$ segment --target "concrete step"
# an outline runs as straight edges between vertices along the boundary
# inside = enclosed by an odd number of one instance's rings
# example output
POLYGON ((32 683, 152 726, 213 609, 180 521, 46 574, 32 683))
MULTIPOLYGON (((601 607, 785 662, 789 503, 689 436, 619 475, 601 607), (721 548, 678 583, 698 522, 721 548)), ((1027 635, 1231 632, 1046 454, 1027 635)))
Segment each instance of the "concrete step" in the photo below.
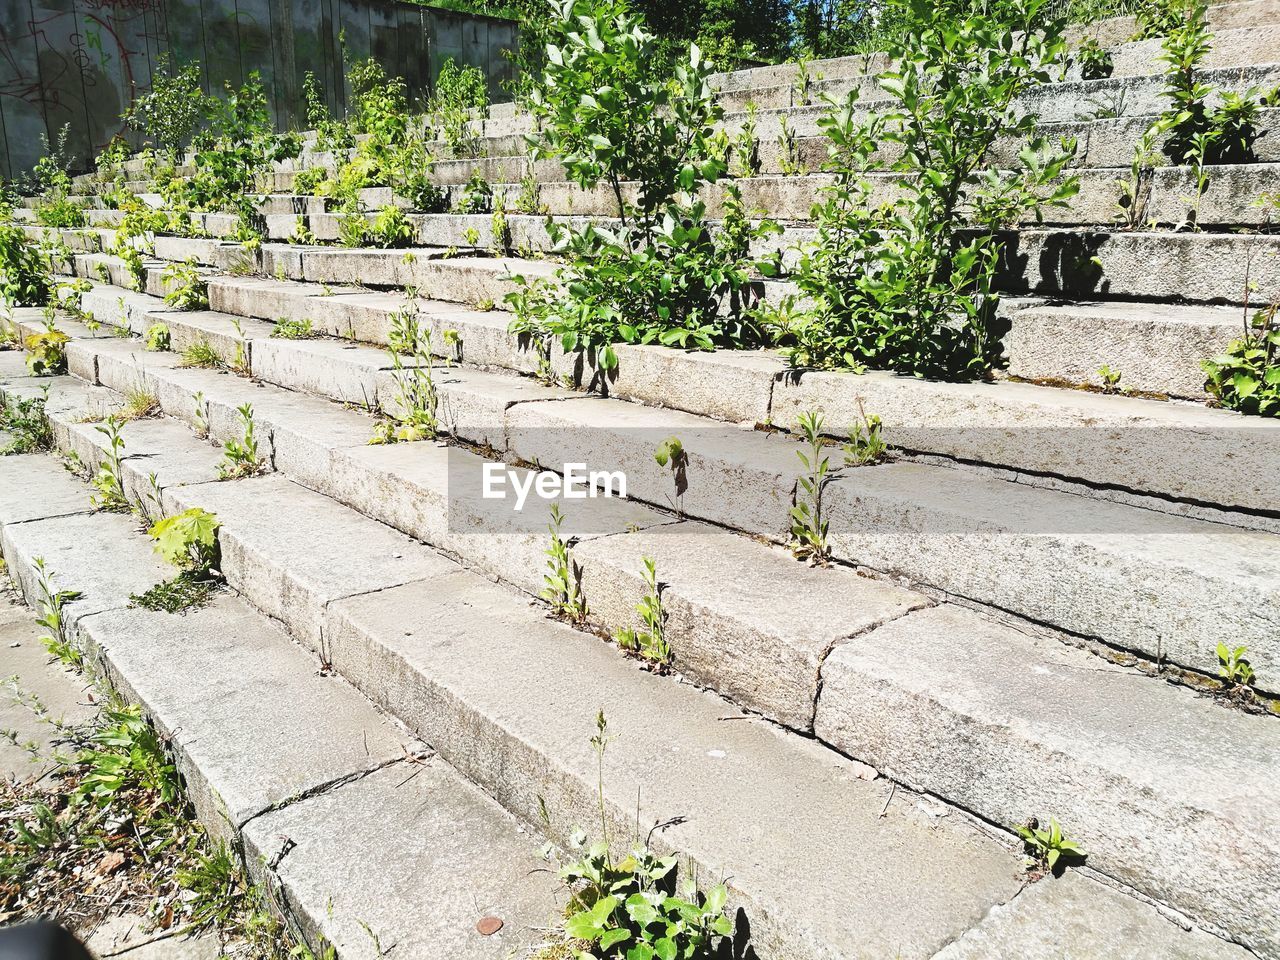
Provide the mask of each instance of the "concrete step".
POLYGON ((1186 306, 1142 303, 1099 302, 1055 305, 1039 305, 1011 312, 1011 327, 1005 338, 1008 375, 1026 380, 1105 387, 1099 371, 1106 366, 1120 374, 1119 389, 1197 399, 1204 397, 1205 374, 1201 362, 1219 354, 1246 332, 1247 310, 1237 307, 1186 306))
MULTIPOLYGON (((1188 167, 1164 166, 1153 171, 1139 224, 1179 226, 1194 215, 1200 227, 1263 226, 1270 224, 1268 212, 1253 201, 1278 178, 1275 163, 1257 162, 1209 167, 1206 191, 1196 201, 1197 174, 1188 167)), ((1080 192, 1063 206, 1040 210, 1040 220, 1028 214, 1025 225, 1108 226, 1126 218, 1119 202, 1130 173, 1127 159, 1122 166, 1081 167, 1070 172, 1079 179, 1080 192)), ((788 175, 772 172, 736 180, 745 209, 756 215, 800 223, 811 222, 813 205, 835 181, 831 174, 811 172, 788 175)), ((564 179, 563 171, 543 166, 537 194, 538 211, 558 217, 618 217, 618 199, 607 183, 588 190, 564 179)), ((315 210, 318 199, 288 195, 272 197, 259 205, 271 239, 290 239, 304 226, 320 241, 337 242, 343 215, 315 210)), ((518 182, 520 161, 504 163, 469 161, 467 168, 446 172, 444 177, 461 177, 476 172, 488 175, 499 204, 512 204, 522 190, 518 182)), ((902 195, 897 173, 875 172, 868 174, 873 205, 890 202, 902 195)), ((392 202, 408 207, 408 202, 396 199, 388 188, 371 188, 360 193, 370 219, 378 209, 392 202)), ((473 238, 461 237, 458 246, 487 248, 494 245, 492 218, 486 217, 473 238)), ((705 187, 700 196, 712 218, 724 216, 724 186, 705 187)), ((436 221, 430 216, 410 215, 418 231, 415 243, 438 243, 422 226, 436 221)), ((807 148, 812 167, 820 168, 826 145, 814 140, 807 148)), ((235 230, 234 219, 214 214, 208 223, 225 234, 235 230)), ((629 183, 622 186, 623 200, 635 203, 638 186, 629 183)), ((544 238, 536 249, 552 249, 544 238)), ((1273 154, 1268 145, 1264 157, 1273 154)))
MULTIPOLYGON (((1118 667, 1055 640, 1033 637, 950 605, 898 612, 886 625, 859 628, 836 598, 846 587, 821 579, 846 575, 837 569, 760 565, 749 541, 685 525, 590 538, 573 553, 589 572, 583 582, 594 603, 611 555, 656 552, 664 575, 672 577, 674 643, 683 646, 689 610, 717 620, 737 599, 740 622, 758 627, 789 607, 786 597, 832 597, 814 605, 815 614, 848 638, 826 644, 817 717, 819 737, 919 788, 947 799, 964 796, 964 807, 998 823, 1015 823, 1030 810, 1055 810, 1091 854, 1090 864, 1270 955, 1277 906, 1268 858, 1249 854, 1265 836, 1270 763, 1280 731, 1274 720, 1223 709, 1188 692, 1118 667), (1140 718, 1159 718, 1160 738, 1132 736, 1140 718), (1184 776, 1187 750, 1204 759, 1195 782, 1184 776), (911 659, 883 656, 885 649, 911 649, 911 659), (717 577, 698 577, 720 557, 717 577), (1230 876, 1230 884, 1202 882, 1201 877, 1230 876), (981 776, 972 769, 972 756, 984 757, 981 776), (1235 745, 1231 752, 1209 749, 1222 741, 1235 745), (1008 690, 1026 691, 1011 708, 1008 690), (735 575, 723 577, 726 557, 735 575)), ((476 594, 495 589, 441 559, 414 566, 415 547, 398 543, 397 535, 277 476, 229 484, 201 483, 167 488, 170 510, 200 505, 221 517, 225 575, 239 589, 394 713, 424 718, 414 729, 475 730, 474 703, 528 702, 511 684, 536 682, 545 693, 554 661, 531 671, 519 649, 526 642, 553 659, 560 646, 548 637, 572 632, 529 614, 526 605, 476 594), (475 647, 502 636, 511 676, 475 647), (471 684, 464 663, 486 662, 485 684, 471 684), (433 596, 426 609, 405 619, 404 609, 420 609, 426 584, 433 596), (457 610, 475 609, 475 621, 459 624, 457 610), (413 582, 390 588, 386 571, 413 582)), ((508 735, 527 749, 534 729, 548 737, 548 725, 526 708, 516 719, 503 712, 508 735)), ((494 776, 492 762, 475 758, 482 746, 459 744, 465 771, 475 764, 494 776)), ((615 675, 592 661, 586 667, 609 686, 615 675)), ((458 735, 428 736, 443 754, 458 735)), ((711 632, 731 638, 733 623, 727 619, 711 632)), ((566 703, 551 695, 550 716, 566 703)), ((1227 948, 1205 940, 1205 950, 1227 948)))
MULTIPOLYGON (((1270 25, 1280 20, 1280 13, 1274 0, 1242 0, 1211 5, 1207 12, 1208 26, 1216 32, 1270 25)), ((793 62, 738 70, 714 75, 711 82, 721 91, 753 89, 795 84, 798 79, 799 65, 793 62)), ((1132 40, 1139 27, 1134 16, 1108 18, 1068 28, 1067 34, 1073 45, 1086 38, 1091 38, 1108 50, 1129 47, 1136 51, 1145 46, 1132 40)), ((882 55, 854 56, 808 61, 805 69, 812 75, 820 74, 829 79, 858 76, 884 69, 885 62, 882 55)), ((511 115, 505 109, 501 115, 511 115)))
MULTIPOLYGON (((1043 296, 1077 300, 1118 299, 1218 304, 1260 303, 1280 298, 1280 235, 1138 232, 1098 230, 1025 229, 1007 234, 996 288, 1006 296, 1043 296)), ((501 304, 514 287, 510 279, 514 274, 553 279, 557 267, 553 261, 506 256, 452 255, 451 251, 436 247, 389 250, 266 243, 252 256, 239 245, 203 239, 170 238, 156 249, 179 261, 192 257, 207 265, 238 275, 254 274, 316 283, 393 287, 412 286, 429 298, 468 304, 501 304)), ((73 265, 78 275, 132 289, 133 283, 120 260, 107 254, 76 254, 73 265)), ((758 293, 766 300, 776 302, 797 291, 786 279, 762 282, 758 293)), ((147 280, 148 292, 163 293, 162 262, 147 259, 145 265, 157 275, 147 280)), ((811 228, 792 227, 785 236, 789 247, 814 241, 811 228)))
MULTIPOLYGON (((838 436, 867 411, 883 418, 887 441, 902 449, 1184 500, 1264 512, 1274 509, 1271 483, 1280 441, 1280 424, 1199 406, 1009 382, 957 384, 913 380, 889 375, 787 370, 780 358, 764 353, 687 353, 652 347, 622 345, 612 382, 602 379, 577 356, 553 353, 549 363, 557 374, 620 399, 679 406, 696 415, 787 429, 808 409, 824 410, 829 429, 838 436)), ((244 332, 266 352, 255 374, 286 386, 345 401, 376 405, 379 378, 388 383, 386 353, 343 342, 262 340, 269 328, 258 325, 244 332)), ((211 299, 235 312, 300 319, 313 317, 312 303, 330 312, 320 331, 354 333, 365 342, 385 342, 391 316, 402 304, 380 295, 331 298, 281 283, 230 279, 212 283, 211 299)), ((1062 351, 1067 380, 1091 378, 1083 361, 1113 364, 1124 376, 1129 365, 1142 388, 1142 363, 1104 354, 1105 340, 1089 334, 1087 313, 1064 308, 1044 307, 1013 315, 1017 357, 1034 357, 1036 349, 1062 351), (1089 339, 1096 352, 1079 357, 1069 350, 1074 338, 1089 339), (1036 324, 1055 326, 1053 339, 1035 339, 1036 324)), ((501 330, 502 315, 467 314, 420 304, 436 343, 445 343, 444 330, 453 330, 461 347, 439 349, 469 364, 526 372, 537 363, 528 346, 501 330)), ((457 410, 465 410, 464 392, 507 396, 506 404, 552 398, 511 380, 452 370, 457 410)), ((1158 382, 1191 382, 1194 347, 1183 347, 1182 360, 1170 359, 1158 382)), ((510 427, 476 414, 468 425, 486 432, 470 439, 488 444, 510 427)), ((1229 336, 1224 309, 1202 345, 1208 349, 1229 336)), ((110 292, 86 294, 88 308, 110 310, 110 292)), ((1125 306, 1126 315, 1137 340, 1143 323, 1137 307, 1125 306)), ((1206 326, 1199 312, 1189 311, 1193 330, 1206 326)), ((133 327, 141 335, 152 321, 147 315, 133 327)), ((1037 368, 1017 365, 1012 372, 1025 377, 1037 368)), ((1165 329, 1184 318, 1176 313, 1165 329)), ((500 420, 503 407, 489 413, 500 420)))
POLYGON ((84 592, 65 608, 71 634, 97 668, 127 700, 139 703, 168 743, 198 815, 213 836, 244 843, 246 865, 317 953, 328 943, 347 956, 373 956, 371 937, 416 955, 498 958, 533 949, 556 910, 554 881, 548 874, 531 869, 537 862, 531 834, 445 762, 377 712, 360 693, 339 678, 318 673, 314 659, 292 643, 281 628, 229 591, 184 617, 128 607, 128 597, 172 575, 128 516, 86 513, 11 521, 11 504, 19 499, 38 508, 68 474, 51 458, 33 455, 7 459, 22 482, 1 487, 4 556, 28 603, 37 603, 34 560, 44 556, 59 588, 84 592), (488 912, 505 920, 501 934, 484 938, 474 924, 488 912))
MULTIPOLYGON (((1155 501, 1109 502, 1084 489, 1039 487, 986 471, 904 461, 870 468, 841 468, 838 462, 824 496, 835 556, 959 597, 1011 611, 1027 619, 1210 675, 1217 673, 1216 645, 1225 635, 1249 646, 1261 689, 1274 690, 1280 653, 1274 642, 1280 618, 1280 542, 1271 534, 1242 528, 1249 520, 1239 514, 1200 512, 1200 518, 1159 511, 1155 501)), ((422 445, 369 448, 372 424, 360 415, 209 371, 176 369, 161 356, 132 352, 127 342, 78 340, 70 349, 96 352, 98 381, 123 392, 143 381, 159 396, 165 411, 190 422, 194 417, 190 396, 201 390, 216 440, 238 435, 237 406, 253 401, 269 463, 316 489, 449 552, 479 557, 480 566, 532 593, 539 591, 545 512, 520 519, 482 502, 483 458, 454 448, 422 445)), ((581 461, 591 470, 626 470, 628 496, 663 511, 618 514, 586 524, 586 533, 698 519, 784 543, 799 465, 793 442, 682 414, 600 399, 544 399, 512 393, 521 382, 470 372, 437 378, 444 402, 472 412, 459 420, 462 437, 480 422, 498 455, 512 462, 552 465, 581 461), (652 459, 657 445, 674 434, 689 453, 684 492, 652 459), (492 442, 505 432, 505 448, 492 442)), ((636 565, 617 559, 611 581, 635 586, 636 565)), ((797 724, 804 708, 752 705, 797 724)))
MULTIPOLYGON (((309 600, 324 616, 327 654, 332 665, 427 739, 439 754, 518 814, 533 820, 544 802, 558 839, 595 817, 597 767, 588 742, 602 703, 620 739, 611 747, 604 795, 615 836, 630 836, 637 786, 642 785, 640 822, 688 818, 656 836, 659 847, 687 852, 705 877, 728 877, 751 925, 751 942, 762 956, 826 957, 881 954, 885 949, 926 958, 1018 892, 1017 856, 957 816, 937 822, 919 810, 904 790, 886 807, 887 785, 859 779, 857 766, 747 718, 712 696, 637 669, 606 646, 553 621, 476 575, 456 570, 356 599, 324 604, 318 591, 309 600), (800 862, 817 856, 824 875, 859 893, 834 909, 796 879, 800 862), (598 697, 566 696, 579 670, 588 671, 598 697), (890 917, 909 909, 916 922, 908 935, 890 917), (526 704, 518 714, 495 708, 499 702, 526 704), (390 634, 380 624, 390 614, 402 621, 390 634), (481 649, 496 642, 506 651, 500 657, 481 649)), ((330 523, 370 523, 354 515, 342 522, 342 508, 277 477, 174 488, 173 497, 214 497, 225 533, 263 544, 291 519, 311 518, 310 529, 334 530, 330 523), (270 501, 276 517, 266 526, 243 511, 270 501)), ((300 546, 315 559, 324 550, 352 565, 351 544, 330 538, 300 546)), ((291 552, 277 549, 270 561, 282 571, 297 567, 291 552)), ((287 577, 299 599, 309 585, 301 572, 287 577)))

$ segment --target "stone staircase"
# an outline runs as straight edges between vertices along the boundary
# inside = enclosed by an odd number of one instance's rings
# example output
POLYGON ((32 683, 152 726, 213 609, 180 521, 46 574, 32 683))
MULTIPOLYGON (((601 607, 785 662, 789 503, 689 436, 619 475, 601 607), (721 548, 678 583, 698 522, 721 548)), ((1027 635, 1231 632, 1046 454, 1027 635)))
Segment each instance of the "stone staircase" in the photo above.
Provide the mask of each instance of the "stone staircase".
MULTIPOLYGON (((1002 275, 1009 367, 997 382, 961 384, 789 369, 774 351, 688 352, 619 344, 617 371, 511 333, 502 304, 513 274, 551 276, 544 214, 510 214, 496 244, 490 215, 410 214, 418 241, 409 251, 282 243, 302 224, 320 241, 338 236, 323 200, 290 194, 296 171, 333 162, 316 150, 282 167, 259 207, 270 239, 255 250, 227 240, 233 216, 191 214, 205 238, 155 236, 139 278, 110 249, 120 212, 95 207, 89 229, 65 232, 67 273, 93 281, 80 306, 101 329, 66 316, 68 375, 30 377, 18 352, 0 353, 0 392, 8 402, 46 394, 56 451, 95 471, 107 448, 97 424, 140 392, 155 398, 159 415, 126 423, 122 483, 130 500, 216 513, 226 594, 182 617, 130 608, 128 598, 169 576, 133 518, 91 510, 88 487, 43 453, 0 459, 0 542, 11 574, 35 605, 38 556, 83 597, 67 606, 73 631, 108 676, 170 735, 203 820, 233 840, 305 936, 357 956, 528 956, 558 919, 564 895, 534 853, 600 821, 593 736, 601 708, 617 736, 604 767, 603 813, 615 838, 639 834, 687 857, 704 883, 729 883, 739 955, 766 958, 927 957, 1280 957, 1279 816, 1272 801, 1280 744, 1271 698, 1280 686, 1280 423, 1207 407, 1198 364, 1240 334, 1243 303, 1280 298, 1280 242, 1252 197, 1276 186, 1275 108, 1261 113, 1255 162, 1214 170, 1196 233, 1115 227, 1115 190, 1135 138, 1157 111, 1159 41, 1128 42, 1132 22, 1097 25, 1116 65, 1111 79, 1052 84, 1034 99, 1046 132, 1080 137, 1081 196, 1053 221, 1012 234, 1002 275), (493 464, 520 478, 569 463, 626 474, 626 496, 560 502, 587 609, 580 623, 551 617, 543 600, 547 506, 516 514, 484 499, 478 478, 493 464), (824 498, 833 564, 811 568, 785 550, 803 466, 796 417, 814 409, 837 437, 866 412, 880 416, 895 456, 872 467, 843 464, 834 446, 824 498), (370 446, 379 416, 399 413, 397 372, 385 345, 406 310, 430 329, 443 440, 370 446), (637 622, 646 557, 655 562, 673 658, 670 673, 650 670, 602 637, 637 622), (1029 884, 1012 826, 1054 817, 1089 853, 1083 867, 1029 884), (243 404, 251 404, 266 475, 220 482, 220 445, 243 434, 243 404), (1215 692, 1219 643, 1247 647, 1259 695, 1249 709, 1215 692), (166 304, 167 262, 199 263, 210 308, 181 312, 166 304), (1102 364, 1121 369, 1130 396, 1093 391, 1102 364), (673 436, 688 455, 679 477, 653 453, 673 436), (1121 100, 1113 116, 1077 119, 1082 103, 1104 96, 1121 100), (193 344, 222 358, 216 370, 182 366, 193 344), (307 320, 316 338, 282 338, 279 323, 307 320), (143 349, 154 325, 168 329, 170 352, 143 349), (474 929, 485 913, 505 920, 493 938, 474 929)), ((815 82, 801 94, 792 65, 720 76, 728 130, 752 117, 765 144, 785 116, 807 173, 776 176, 777 156, 741 184, 750 204, 786 221, 781 252, 812 234, 807 207, 824 181, 813 97, 867 83, 874 57, 811 64, 815 82)), ((1280 3, 1245 0, 1215 7, 1211 81, 1228 90, 1280 81, 1280 3)), ((527 168, 518 143, 528 118, 498 108, 477 126, 483 157, 437 163, 439 182, 463 184, 476 172, 513 193, 527 168)), ((606 219, 617 212, 539 163, 540 201, 551 216, 606 219)), ((1158 168, 1147 204, 1157 227, 1183 220, 1188 170, 1158 168)), ((7 322, 22 334, 44 329, 41 310, 15 308, 7 322)), ((128 188, 159 203, 135 160, 128 188)), ((760 283, 766 297, 785 295, 786 279, 760 283)), ((369 210, 397 199, 375 189, 369 210)))

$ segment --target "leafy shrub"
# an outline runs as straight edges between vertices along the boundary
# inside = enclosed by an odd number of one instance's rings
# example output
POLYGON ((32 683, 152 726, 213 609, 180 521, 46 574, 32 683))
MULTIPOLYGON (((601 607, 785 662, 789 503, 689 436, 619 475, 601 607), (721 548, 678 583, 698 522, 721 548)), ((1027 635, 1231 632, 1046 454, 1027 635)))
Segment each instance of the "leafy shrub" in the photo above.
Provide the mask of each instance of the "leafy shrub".
POLYGON ((252 195, 260 189, 259 178, 277 161, 298 156, 302 144, 296 134, 277 136, 273 132, 264 88, 259 74, 255 70, 238 90, 227 86, 224 98, 216 101, 210 122, 215 135, 212 143, 197 153, 196 174, 188 181, 186 191, 192 207, 205 210, 220 210, 238 213, 243 221, 249 220, 255 211, 252 195))
POLYGON ((146 343, 146 350, 154 352, 166 351, 170 345, 169 328, 164 324, 152 324, 147 328, 146 343))
POLYGON ((55 228, 78 228, 85 225, 86 218, 82 204, 71 197, 72 183, 68 172, 70 163, 66 147, 71 125, 65 124, 61 129, 55 146, 51 146, 47 136, 41 135, 46 152, 35 164, 34 175, 41 193, 34 202, 34 211, 37 222, 44 226, 55 228))
POLYGON ((125 122, 131 127, 141 132, 155 145, 169 152, 176 152, 189 143, 196 132, 208 118, 212 109, 212 101, 202 92, 200 79, 201 69, 198 61, 189 62, 172 74, 168 55, 162 53, 153 72, 151 90, 135 99, 124 115, 125 122))
POLYGON ((793 365, 888 369, 917 376, 960 378, 984 375, 999 358, 999 338, 993 330, 997 301, 993 284, 1003 245, 999 229, 1040 213, 1046 205, 1063 205, 1078 190, 1078 180, 1063 175, 1076 147, 1072 140, 1055 149, 1039 139, 1029 141, 1008 171, 983 168, 996 139, 1031 137, 1037 117, 1014 105, 1020 95, 1051 79, 1066 53, 1061 24, 1041 17, 1046 0, 1005 0, 990 15, 966 14, 961 0, 891 0, 889 7, 907 18, 905 33, 887 51, 895 65, 876 79, 894 105, 860 118, 854 91, 819 121, 829 140, 827 169, 835 178, 813 210, 818 242, 804 251, 795 279, 810 305, 781 312, 777 321, 793 365), (891 199, 881 201, 866 174, 879 156, 894 155, 891 199))
POLYGON ((396 248, 411 245, 415 236, 415 228, 405 215, 401 208, 393 204, 389 204, 381 209, 367 229, 366 238, 370 245, 381 248, 396 248))
POLYGON ((303 89, 306 124, 317 132, 317 145, 319 149, 336 153, 353 149, 355 145, 354 135, 347 124, 334 118, 324 99, 324 92, 314 72, 308 70, 304 77, 303 89))
POLYGON ((45 411, 48 395, 48 386, 46 383, 36 395, 24 398, 10 397, 0 404, 0 428, 13 437, 9 444, 0 449, 0 455, 22 454, 50 450, 53 445, 52 425, 45 411))
POLYGON ((478 151, 478 138, 472 133, 469 124, 472 119, 483 119, 487 114, 489 103, 487 85, 483 72, 475 66, 459 66, 451 56, 445 60, 437 77, 427 111, 428 120, 435 134, 444 141, 454 157, 475 156, 478 151))
POLYGON ((175 262, 166 267, 162 275, 167 291, 163 297, 167 304, 179 310, 202 310, 208 308, 208 284, 197 271, 194 261, 189 260, 185 262, 175 262))
POLYGON ((1219 92, 1199 79, 1200 64, 1212 48, 1212 35, 1208 26, 1208 9, 1205 0, 1173 0, 1179 15, 1168 30, 1157 61, 1165 63, 1165 86, 1161 94, 1168 104, 1146 135, 1155 140, 1167 136, 1165 152, 1174 162, 1191 166, 1196 180, 1195 191, 1186 223, 1194 226, 1198 219, 1200 200, 1209 184, 1207 165, 1248 162, 1254 159, 1253 143, 1258 111, 1263 104, 1263 96, 1256 87, 1242 92, 1219 92))
POLYGON ((10 307, 41 306, 47 302, 52 292, 50 273, 36 245, 30 241, 20 226, 0 224, 0 296, 10 307))
POLYGON ((493 211, 493 197, 492 188, 481 171, 477 170, 472 174, 464 188, 462 195, 457 205, 456 212, 463 214, 485 214, 493 211))
POLYGON ((694 44, 679 61, 670 80, 650 73, 659 42, 618 0, 566 0, 560 7, 557 41, 549 46, 542 88, 533 92, 529 106, 541 126, 541 135, 531 139, 535 159, 557 156, 571 181, 588 190, 605 184, 617 202, 621 223, 616 231, 590 225, 579 228, 550 225, 557 249, 569 262, 559 273, 565 296, 538 296, 527 285, 508 300, 517 308, 514 330, 558 335, 566 350, 599 349, 598 361, 605 370, 617 365, 611 344, 618 340, 705 348, 753 339, 756 332, 747 309, 751 268, 746 251, 751 240, 773 229, 768 225, 751 226, 730 188, 726 204, 731 228, 713 231, 698 192, 719 183, 727 172, 723 156, 717 154, 713 128, 723 115, 710 87, 711 67, 694 44), (624 183, 634 183, 635 200, 624 194, 624 183))

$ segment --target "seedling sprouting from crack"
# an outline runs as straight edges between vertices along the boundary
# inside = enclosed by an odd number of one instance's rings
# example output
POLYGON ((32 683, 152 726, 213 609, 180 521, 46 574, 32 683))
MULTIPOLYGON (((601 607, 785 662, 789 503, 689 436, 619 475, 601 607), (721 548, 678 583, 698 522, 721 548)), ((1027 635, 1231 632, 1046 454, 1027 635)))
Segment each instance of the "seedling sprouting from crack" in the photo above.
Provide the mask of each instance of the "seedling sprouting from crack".
POLYGON ((668 467, 672 473, 676 496, 675 507, 678 513, 682 513, 683 496, 688 486, 687 476, 688 456, 679 437, 670 436, 655 449, 654 457, 659 466, 668 467))
POLYGON ((662 665, 670 662, 672 653, 665 631, 668 616, 663 606, 662 595, 663 585, 659 584, 656 574, 656 561, 646 555, 642 560, 643 574, 646 590, 635 610, 644 625, 644 629, 623 628, 615 632, 614 639, 623 650, 637 653, 655 664, 662 665))
POLYGON ((194 407, 193 422, 193 429, 197 437, 201 439, 207 439, 209 435, 208 408, 202 391, 197 391, 192 398, 194 407))
POLYGON ((252 404, 247 403, 236 409, 243 424, 243 434, 241 439, 231 438, 224 443, 224 458, 218 467, 219 478, 223 480, 239 479, 256 475, 264 470, 265 464, 259 453, 252 404))
POLYGON ((120 435, 121 421, 113 415, 101 424, 95 426, 95 430, 107 437, 107 447, 103 454, 99 469, 90 482, 97 492, 90 499, 95 508, 109 512, 126 512, 129 508, 129 503, 123 487, 122 476, 122 464, 125 441, 120 435))
POLYGON ((67 633, 64 609, 66 604, 81 597, 81 591, 56 589, 54 585, 55 574, 47 568, 43 557, 36 557, 33 561, 37 575, 37 587, 39 594, 37 605, 40 615, 35 622, 49 631, 39 639, 50 654, 67 666, 78 668, 83 665, 83 655, 70 639, 67 633))
POLYGON ((810 411, 798 415, 797 426, 805 441, 806 447, 796 452, 806 471, 798 480, 795 505, 790 512, 791 523, 792 551, 796 557, 816 565, 825 563, 829 556, 827 537, 829 524, 824 515, 823 504, 824 487, 829 470, 829 459, 824 452, 824 445, 821 438, 824 418, 821 413, 810 411))
POLYGON ((1120 385, 1122 376, 1121 372, 1112 368, 1110 365, 1104 365, 1097 371, 1102 385, 1102 393, 1109 395, 1116 394, 1123 391, 1120 385))
POLYGON ((587 612, 585 601, 580 589, 581 571, 573 561, 570 554, 570 544, 560 534, 563 516, 557 503, 551 506, 551 520, 548 526, 551 541, 544 552, 547 557, 547 571, 544 577, 544 588, 541 595, 551 606, 554 613, 574 622, 583 622, 587 612))
POLYGON ((404 308, 391 316, 391 328, 388 338, 388 350, 393 366, 392 375, 396 391, 396 412, 391 418, 380 422, 370 443, 380 444, 436 438, 439 431, 438 409, 439 398, 433 375, 433 361, 430 342, 430 332, 421 325, 415 308, 404 308))
POLYGON ((1228 647, 1225 643, 1218 643, 1216 651, 1219 662, 1219 674, 1227 688, 1231 689, 1248 687, 1254 682, 1254 671, 1246 656, 1247 647, 1242 645, 1233 649, 1228 647))
POLYGON ((861 422, 853 424, 849 433, 849 442, 844 446, 845 464, 863 466, 878 463, 886 457, 887 445, 883 437, 883 425, 879 416, 867 414, 861 400, 858 400, 861 422))
POLYGON ((1026 825, 1015 827, 1015 831, 1022 838, 1027 856, 1029 869, 1041 868, 1058 876, 1069 861, 1076 862, 1083 861, 1087 855, 1079 845, 1065 837, 1058 822, 1051 817, 1049 829, 1040 829, 1038 820, 1034 818, 1026 825))

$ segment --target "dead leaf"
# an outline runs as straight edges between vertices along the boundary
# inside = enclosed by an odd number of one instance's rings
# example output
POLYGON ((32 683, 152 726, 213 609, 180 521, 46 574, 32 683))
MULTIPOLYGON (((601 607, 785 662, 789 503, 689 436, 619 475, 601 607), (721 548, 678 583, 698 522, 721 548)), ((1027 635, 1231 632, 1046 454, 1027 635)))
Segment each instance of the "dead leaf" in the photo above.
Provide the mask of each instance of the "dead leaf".
POLYGON ((100 877, 104 877, 109 876, 121 868, 126 863, 126 858, 124 854, 118 851, 113 851, 108 853, 100 860, 95 869, 95 874, 100 877))

